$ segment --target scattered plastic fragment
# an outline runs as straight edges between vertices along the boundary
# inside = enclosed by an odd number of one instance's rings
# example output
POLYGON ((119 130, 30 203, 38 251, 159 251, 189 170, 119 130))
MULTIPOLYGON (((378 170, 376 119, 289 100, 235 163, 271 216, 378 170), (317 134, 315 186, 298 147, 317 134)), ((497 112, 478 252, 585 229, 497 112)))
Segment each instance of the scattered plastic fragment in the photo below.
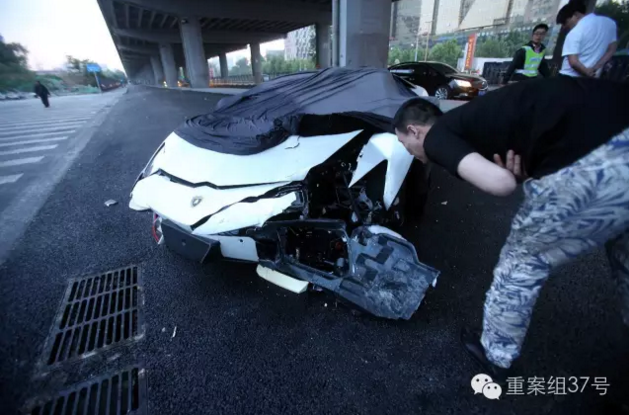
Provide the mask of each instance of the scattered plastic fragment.
POLYGON ((109 207, 117 204, 118 202, 112 199, 110 199, 104 202, 105 206, 109 207))

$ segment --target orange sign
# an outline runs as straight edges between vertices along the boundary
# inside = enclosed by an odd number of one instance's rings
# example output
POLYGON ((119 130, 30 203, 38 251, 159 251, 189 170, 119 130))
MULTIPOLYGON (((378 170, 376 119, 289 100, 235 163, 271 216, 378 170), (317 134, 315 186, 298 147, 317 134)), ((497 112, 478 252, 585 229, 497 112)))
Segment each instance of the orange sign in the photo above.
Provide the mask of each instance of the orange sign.
POLYGON ((469 70, 472 66, 475 50, 476 45, 477 35, 476 33, 469 35, 468 40, 466 54, 464 69, 469 70))

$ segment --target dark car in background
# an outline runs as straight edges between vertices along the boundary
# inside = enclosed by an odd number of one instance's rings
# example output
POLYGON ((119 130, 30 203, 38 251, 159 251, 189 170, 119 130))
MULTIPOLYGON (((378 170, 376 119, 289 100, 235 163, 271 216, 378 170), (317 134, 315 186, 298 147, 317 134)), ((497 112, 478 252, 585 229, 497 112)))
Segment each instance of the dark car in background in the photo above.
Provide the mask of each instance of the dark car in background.
POLYGON ((406 80, 425 89, 429 95, 434 96, 440 99, 467 98, 484 95, 488 90, 488 84, 486 80, 479 76, 462 73, 458 71, 454 68, 446 64, 438 62, 405 62, 389 67, 389 71, 406 80))

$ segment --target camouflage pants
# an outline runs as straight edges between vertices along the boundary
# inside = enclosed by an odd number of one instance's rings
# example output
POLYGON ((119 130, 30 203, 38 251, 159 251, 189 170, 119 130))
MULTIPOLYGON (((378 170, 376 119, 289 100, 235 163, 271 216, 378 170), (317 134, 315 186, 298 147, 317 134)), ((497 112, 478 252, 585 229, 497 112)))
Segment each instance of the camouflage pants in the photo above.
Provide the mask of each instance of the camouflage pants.
POLYGON ((539 180, 529 180, 524 183, 525 200, 513 221, 511 232, 501 252, 499 261, 494 271, 494 279, 485 299, 482 341, 488 360, 501 367, 508 368, 519 355, 530 321, 533 309, 541 288, 553 268, 570 260, 591 249, 605 245, 620 299, 620 305, 624 323, 629 325, 629 128, 573 164, 539 180))

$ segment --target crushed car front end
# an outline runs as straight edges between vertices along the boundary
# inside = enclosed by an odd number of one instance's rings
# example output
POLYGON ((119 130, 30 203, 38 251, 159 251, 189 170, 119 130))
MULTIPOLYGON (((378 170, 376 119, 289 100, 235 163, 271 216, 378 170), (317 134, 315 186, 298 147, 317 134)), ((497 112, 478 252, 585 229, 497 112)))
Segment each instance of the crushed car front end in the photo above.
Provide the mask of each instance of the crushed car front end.
POLYGON ((404 223, 409 202, 417 201, 417 186, 408 191, 412 167, 420 166, 391 132, 391 120, 402 103, 426 92, 408 85, 387 71, 370 68, 329 68, 321 71, 303 72, 274 79, 238 95, 223 98, 210 113, 188 119, 168 137, 155 153, 134 184, 130 202, 131 209, 153 212, 153 238, 194 261, 205 262, 220 258, 258 263, 258 275, 273 283, 295 292, 303 292, 310 285, 330 291, 368 312, 380 317, 408 319, 419 306, 428 286, 436 281, 438 272, 419 262, 414 246, 392 230, 404 223))
POLYGON ((328 290, 368 312, 384 318, 409 318, 419 305, 428 286, 436 281, 438 272, 419 262, 414 246, 387 226, 395 227, 404 221, 403 186, 413 159, 392 134, 371 134, 360 131, 321 137, 291 137, 281 145, 253 156, 234 156, 196 148, 191 156, 191 145, 174 133, 160 146, 138 178, 132 190, 129 206, 136 211, 151 211, 153 215, 153 236, 157 242, 190 259, 203 263, 219 259, 237 260, 258 263, 258 274, 272 283, 297 293, 304 292, 310 283, 328 290))

